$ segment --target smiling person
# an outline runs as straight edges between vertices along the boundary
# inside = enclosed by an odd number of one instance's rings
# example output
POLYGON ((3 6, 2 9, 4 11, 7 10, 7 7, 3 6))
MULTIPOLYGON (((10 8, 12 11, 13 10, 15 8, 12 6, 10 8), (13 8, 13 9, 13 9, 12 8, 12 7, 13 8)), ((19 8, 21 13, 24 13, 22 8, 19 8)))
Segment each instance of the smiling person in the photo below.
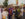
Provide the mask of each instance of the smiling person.
POLYGON ((12 19, 13 12, 13 8, 10 7, 9 10, 9 19, 12 19))
POLYGON ((2 16, 3 19, 7 19, 8 13, 7 9, 5 8, 4 7, 2 14, 3 18, 2 16))

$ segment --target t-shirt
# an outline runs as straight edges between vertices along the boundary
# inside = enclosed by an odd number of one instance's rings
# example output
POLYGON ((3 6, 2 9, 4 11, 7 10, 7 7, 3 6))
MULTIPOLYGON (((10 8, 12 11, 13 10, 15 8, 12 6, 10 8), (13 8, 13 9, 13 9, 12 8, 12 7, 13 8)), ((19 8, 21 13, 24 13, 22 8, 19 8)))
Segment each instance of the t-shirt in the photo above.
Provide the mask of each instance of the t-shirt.
POLYGON ((20 13, 22 17, 23 15, 23 9, 21 9, 21 13, 20 13))
POLYGON ((23 9, 21 9, 21 12, 23 12, 23 9))
POLYGON ((17 9, 18 12, 20 12, 20 9, 17 9))
POLYGON ((17 9, 15 15, 18 16, 18 12, 17 9))
POLYGON ((13 9, 11 8, 9 8, 9 14, 10 16, 13 12, 13 9))
POLYGON ((13 10, 13 13, 15 13, 15 10, 13 10))
POLYGON ((7 11, 3 11, 2 14, 4 16, 5 16, 9 13, 7 11))

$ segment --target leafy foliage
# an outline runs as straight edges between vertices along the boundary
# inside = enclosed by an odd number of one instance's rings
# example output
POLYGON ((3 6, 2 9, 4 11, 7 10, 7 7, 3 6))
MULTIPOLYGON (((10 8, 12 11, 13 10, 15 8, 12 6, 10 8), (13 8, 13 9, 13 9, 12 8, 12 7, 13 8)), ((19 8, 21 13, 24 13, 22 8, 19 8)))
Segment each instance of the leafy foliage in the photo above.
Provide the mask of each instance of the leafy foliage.
POLYGON ((7 4, 8 0, 5 0, 3 4, 4 4, 5 7, 7 7, 8 3, 7 4))

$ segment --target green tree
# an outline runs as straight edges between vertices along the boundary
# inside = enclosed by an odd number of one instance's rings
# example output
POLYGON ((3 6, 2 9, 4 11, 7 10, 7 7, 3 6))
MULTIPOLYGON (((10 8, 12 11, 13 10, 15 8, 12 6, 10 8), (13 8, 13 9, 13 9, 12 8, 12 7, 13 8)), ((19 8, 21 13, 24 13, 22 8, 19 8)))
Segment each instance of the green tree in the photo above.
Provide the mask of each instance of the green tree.
POLYGON ((9 6, 8 5, 8 0, 5 0, 3 4, 4 4, 5 7, 9 6))

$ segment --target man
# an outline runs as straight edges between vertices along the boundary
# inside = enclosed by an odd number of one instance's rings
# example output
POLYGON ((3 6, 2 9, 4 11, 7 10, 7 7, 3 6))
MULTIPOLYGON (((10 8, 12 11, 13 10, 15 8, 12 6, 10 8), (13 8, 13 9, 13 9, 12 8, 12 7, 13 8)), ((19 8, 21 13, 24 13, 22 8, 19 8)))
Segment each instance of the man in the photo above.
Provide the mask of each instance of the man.
POLYGON ((16 9, 15 14, 16 18, 15 16, 16 19, 20 19, 20 17, 18 17, 20 13, 20 11, 19 7, 14 8, 16 9))
POLYGON ((16 11, 15 9, 15 19, 18 19, 18 14, 17 7, 15 7, 16 11))

